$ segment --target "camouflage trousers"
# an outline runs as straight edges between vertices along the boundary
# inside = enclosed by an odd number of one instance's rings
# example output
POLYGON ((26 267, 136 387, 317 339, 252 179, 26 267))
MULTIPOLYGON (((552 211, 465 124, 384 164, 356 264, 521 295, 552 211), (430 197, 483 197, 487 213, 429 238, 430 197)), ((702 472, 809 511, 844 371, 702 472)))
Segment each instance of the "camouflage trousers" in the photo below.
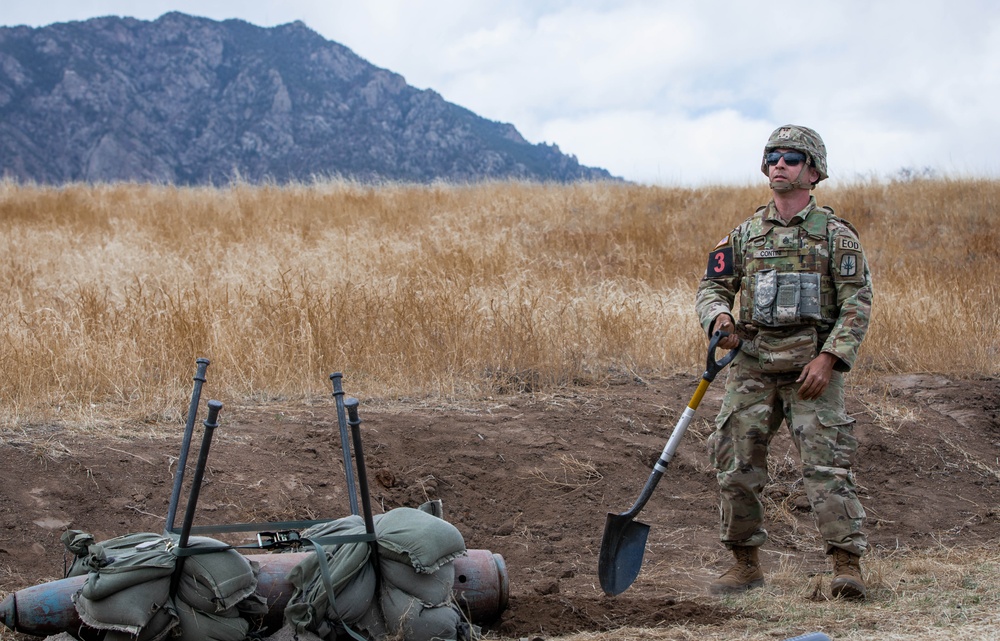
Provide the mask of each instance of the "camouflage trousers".
POLYGON ((768 539, 764 524, 765 509, 759 497, 768 480, 767 456, 770 443, 784 420, 789 427, 792 439, 800 457, 804 487, 827 553, 838 547, 862 556, 867 550, 867 538, 861 530, 865 513, 857 497, 852 465, 857 446, 853 431, 854 420, 845 414, 843 373, 833 372, 828 386, 820 398, 806 401, 797 398, 797 372, 785 374, 762 373, 749 366, 757 361, 741 354, 733 362, 727 378, 725 399, 716 421, 716 430, 709 439, 710 454, 720 487, 720 540, 726 545, 760 546, 768 539))

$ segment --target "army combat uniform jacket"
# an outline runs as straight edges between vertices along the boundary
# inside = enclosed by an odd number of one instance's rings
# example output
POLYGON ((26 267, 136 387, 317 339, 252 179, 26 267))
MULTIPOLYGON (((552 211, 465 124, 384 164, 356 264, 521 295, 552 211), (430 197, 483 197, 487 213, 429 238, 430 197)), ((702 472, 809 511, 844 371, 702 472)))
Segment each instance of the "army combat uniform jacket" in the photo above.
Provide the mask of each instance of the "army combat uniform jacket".
POLYGON ((726 545, 761 546, 767 539, 760 493, 768 481, 767 449, 780 424, 786 421, 802 462, 803 483, 828 553, 837 547, 862 556, 868 547, 862 528, 865 513, 857 495, 852 469, 858 441, 853 436, 853 421, 844 411, 843 373, 852 368, 868 326, 872 300, 870 272, 857 234, 851 225, 811 199, 806 207, 787 223, 780 220, 773 202, 743 222, 710 252, 706 273, 698 289, 696 309, 706 333, 719 313, 730 313, 739 295, 736 331, 744 341, 727 374, 726 393, 708 446, 720 487, 720 541, 726 545), (809 401, 798 398, 796 380, 802 369, 823 350, 837 357, 828 383, 820 397, 809 401))
POLYGON ((813 196, 808 205, 786 224, 779 218, 773 201, 738 226, 710 252, 706 273, 698 288, 696 310, 703 328, 708 332, 715 318, 722 313, 732 314, 737 321, 737 334, 745 341, 742 350, 749 358, 758 358, 761 371, 778 373, 799 370, 821 351, 836 355, 836 371, 850 371, 868 327, 872 301, 871 275, 856 229, 829 209, 817 206, 813 196), (738 315, 732 312, 737 293, 740 297, 738 315))

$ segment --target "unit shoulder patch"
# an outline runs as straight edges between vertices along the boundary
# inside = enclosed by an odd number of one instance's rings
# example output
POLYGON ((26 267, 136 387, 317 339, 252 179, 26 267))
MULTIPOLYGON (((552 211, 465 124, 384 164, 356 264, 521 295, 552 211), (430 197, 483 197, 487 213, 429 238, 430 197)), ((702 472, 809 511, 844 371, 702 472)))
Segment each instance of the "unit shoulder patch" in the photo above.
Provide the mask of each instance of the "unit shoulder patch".
POLYGON ((860 258, 858 254, 849 252, 841 255, 839 265, 839 273, 842 278, 850 278, 855 276, 858 274, 860 258))
POLYGON ((706 278, 712 279, 734 275, 733 250, 732 246, 719 246, 709 253, 708 265, 706 273, 706 278))

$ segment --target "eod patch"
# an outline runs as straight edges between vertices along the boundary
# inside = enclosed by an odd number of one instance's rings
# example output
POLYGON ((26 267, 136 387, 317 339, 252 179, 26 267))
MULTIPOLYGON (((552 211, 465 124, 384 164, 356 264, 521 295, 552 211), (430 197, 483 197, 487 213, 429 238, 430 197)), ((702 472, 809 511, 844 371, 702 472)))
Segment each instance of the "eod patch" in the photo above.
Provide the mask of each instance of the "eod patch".
POLYGON ((840 278, 851 279, 855 278, 860 275, 861 267, 861 245, 859 241, 852 237, 840 236, 836 242, 836 247, 839 255, 838 270, 840 278))

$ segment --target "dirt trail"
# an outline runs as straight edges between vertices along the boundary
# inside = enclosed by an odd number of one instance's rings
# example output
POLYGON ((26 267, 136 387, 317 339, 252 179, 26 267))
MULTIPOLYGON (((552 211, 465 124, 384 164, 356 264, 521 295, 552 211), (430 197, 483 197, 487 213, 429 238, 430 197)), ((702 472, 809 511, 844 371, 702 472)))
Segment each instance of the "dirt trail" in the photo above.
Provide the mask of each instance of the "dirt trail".
MULTIPOLYGON (((719 572, 726 556, 716 541, 716 486, 704 443, 721 399, 721 383, 710 388, 674 460, 640 519, 652 526, 643 572, 629 591, 612 599, 602 595, 595 572, 605 514, 629 508, 697 383, 697 377, 677 376, 653 381, 568 390, 558 395, 503 397, 455 408, 361 402, 362 433, 375 511, 442 499, 446 518, 461 530, 469 548, 489 550, 505 558, 512 588, 509 608, 489 629, 504 637, 545 636, 686 621, 709 623, 732 616, 724 607, 701 597, 705 584, 719 572)), ((861 444, 857 474, 873 546, 886 549, 968 545, 1000 540, 1000 380, 990 379, 956 382, 938 376, 888 377, 877 390, 853 389, 847 399, 861 444)), ((12 434, 0 441, 0 595, 62 576, 63 558, 59 534, 66 528, 83 529, 102 539, 137 531, 162 531, 183 429, 168 438, 157 438, 101 439, 64 430, 36 428, 24 439, 12 434)), ((332 398, 296 406, 223 409, 196 521, 200 524, 342 517, 349 513, 335 407, 332 398)), ((794 554, 806 569, 825 570, 827 566, 798 477, 797 459, 787 435, 780 436, 772 455, 772 483, 767 490, 770 540, 764 562, 776 562, 779 554, 794 554)))

